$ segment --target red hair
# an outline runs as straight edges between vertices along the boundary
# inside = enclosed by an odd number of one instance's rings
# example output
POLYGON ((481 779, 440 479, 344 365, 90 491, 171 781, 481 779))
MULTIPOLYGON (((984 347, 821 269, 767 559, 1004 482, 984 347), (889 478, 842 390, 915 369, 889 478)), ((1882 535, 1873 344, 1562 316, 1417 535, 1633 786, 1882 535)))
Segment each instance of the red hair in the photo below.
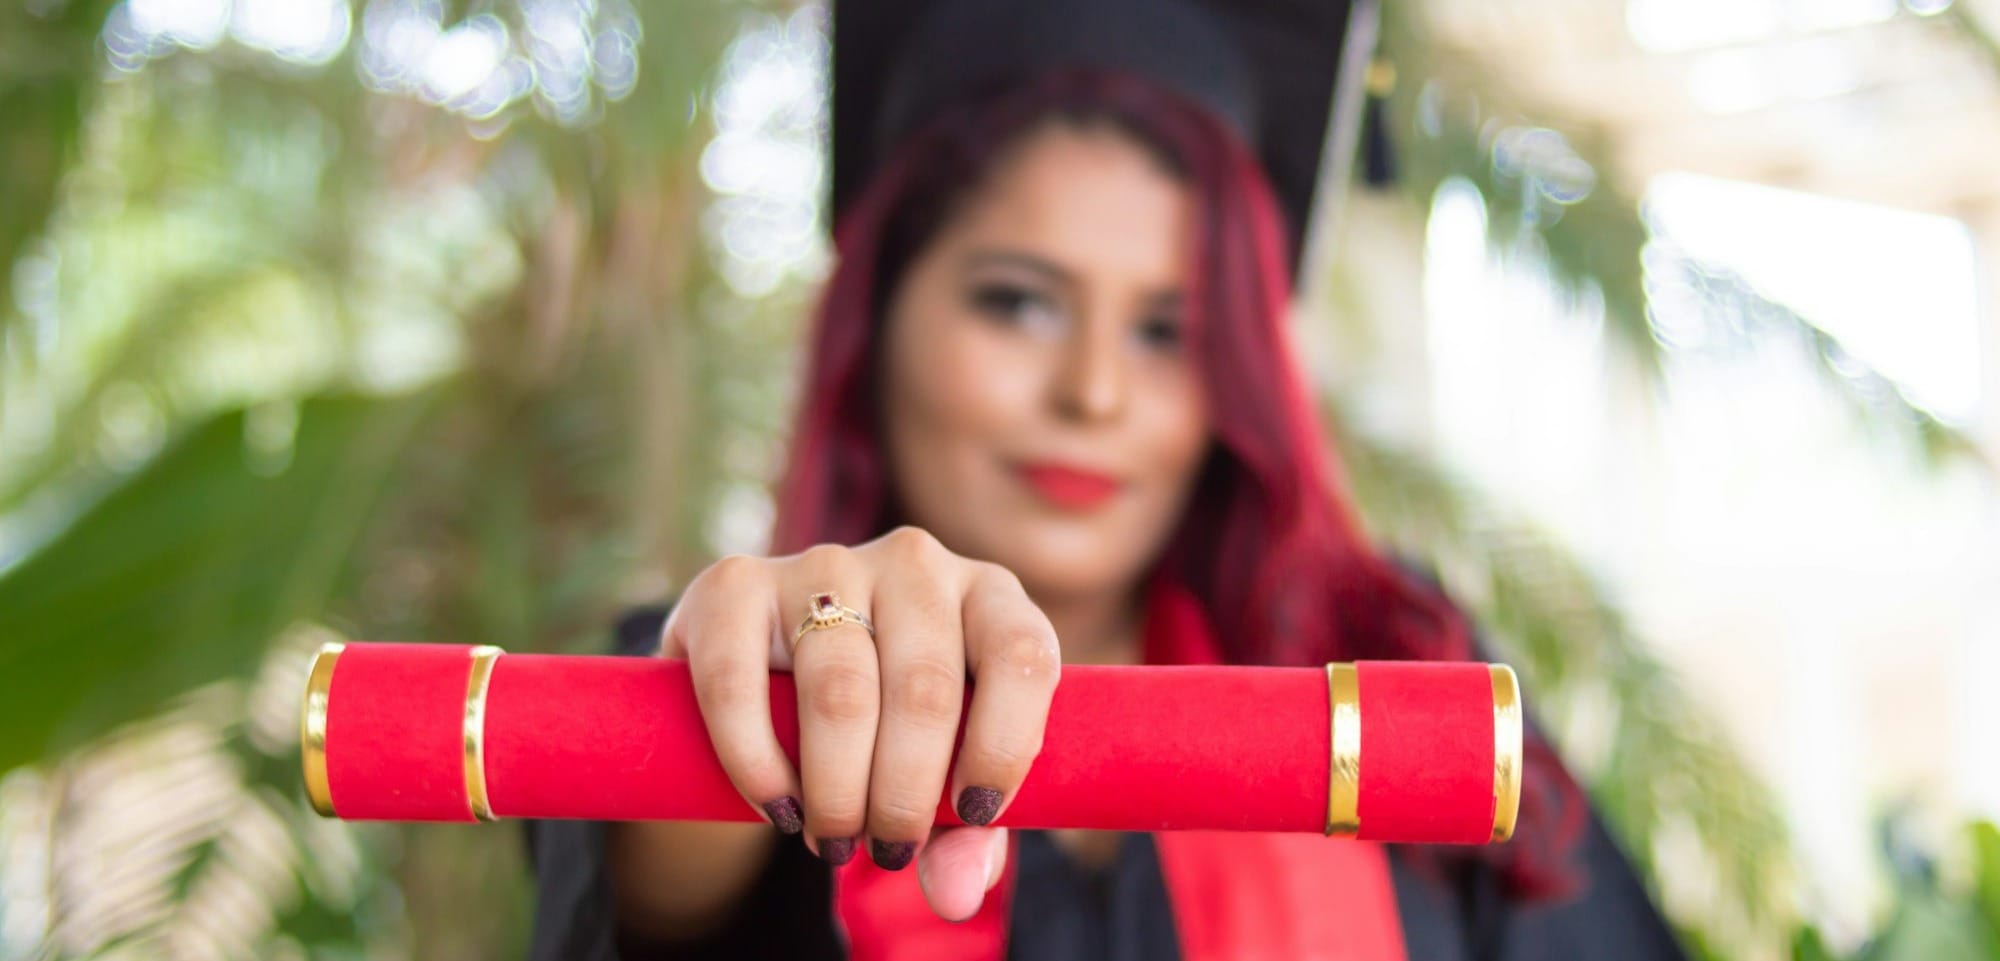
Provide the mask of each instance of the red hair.
MULTIPOLYGON (((811 338, 810 367, 778 496, 773 550, 789 553, 819 543, 859 544, 901 523, 879 429, 878 339, 889 294, 910 262, 1012 142, 1049 119, 1112 123, 1147 148, 1194 191, 1197 214, 1187 297, 1190 354, 1197 359, 1215 439, 1190 503, 1153 576, 1174 579, 1202 602, 1230 663, 1309 665, 1363 659, 1469 659, 1474 652, 1467 625, 1447 599, 1370 549, 1345 492, 1345 485, 1284 335, 1291 281, 1278 208, 1260 164, 1236 135, 1212 114, 1138 77, 1098 71, 1058 71, 957 106, 904 140, 836 224, 837 266, 824 288, 811 338)), ((1539 741, 1530 750, 1518 842, 1483 850, 1519 893, 1548 895, 1568 886, 1562 863, 1581 825, 1580 806, 1575 785, 1539 741)))

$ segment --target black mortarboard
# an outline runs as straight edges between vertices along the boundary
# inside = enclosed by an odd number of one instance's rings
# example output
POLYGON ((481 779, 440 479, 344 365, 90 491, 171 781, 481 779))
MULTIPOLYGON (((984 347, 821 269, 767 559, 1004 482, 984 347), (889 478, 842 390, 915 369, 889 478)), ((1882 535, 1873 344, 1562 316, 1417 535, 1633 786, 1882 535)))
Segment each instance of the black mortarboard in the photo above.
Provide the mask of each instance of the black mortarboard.
POLYGON ((1296 275, 1328 135, 1337 81, 1361 73, 1340 61, 1349 50, 1350 0, 832 0, 834 14, 832 68, 832 200, 835 213, 844 210, 894 145, 949 102, 1002 83, 1066 65, 1125 69, 1158 81, 1216 112, 1255 148, 1284 211, 1296 275))

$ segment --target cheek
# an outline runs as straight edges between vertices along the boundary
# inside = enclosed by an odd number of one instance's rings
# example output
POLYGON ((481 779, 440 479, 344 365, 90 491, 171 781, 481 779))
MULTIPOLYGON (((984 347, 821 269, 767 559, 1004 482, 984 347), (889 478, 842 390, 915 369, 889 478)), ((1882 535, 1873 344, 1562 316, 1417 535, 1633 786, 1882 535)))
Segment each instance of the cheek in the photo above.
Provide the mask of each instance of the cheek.
MULTIPOLYGON (((977 467, 1012 426, 1017 426, 1032 406, 1032 377, 1004 349, 1000 349, 967 318, 950 316, 912 317, 905 322, 926 326, 908 327, 892 338, 888 355, 890 385, 888 425, 900 464, 911 474, 912 488, 921 488, 919 477, 932 478, 943 472, 963 473, 977 467)), ((958 484, 972 479, 958 476, 958 484)))
POLYGON ((1195 373, 1191 370, 1176 370, 1156 382, 1140 403, 1139 410, 1143 412, 1144 434, 1154 467, 1169 482, 1166 486, 1177 490, 1191 484, 1211 441, 1212 427, 1195 373))

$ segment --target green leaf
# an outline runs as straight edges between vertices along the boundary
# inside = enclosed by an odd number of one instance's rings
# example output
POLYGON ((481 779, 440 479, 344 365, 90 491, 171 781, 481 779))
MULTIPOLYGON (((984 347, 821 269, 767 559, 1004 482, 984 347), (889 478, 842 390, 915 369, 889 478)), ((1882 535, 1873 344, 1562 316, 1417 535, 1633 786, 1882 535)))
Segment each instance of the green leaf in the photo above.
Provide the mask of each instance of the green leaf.
POLYGON ((2000 943, 2000 829, 1991 822, 1982 820, 1974 823, 1968 829, 1973 847, 1975 870, 1975 904, 1996 941, 2000 943))
POLYGON ((1869 961, 1987 961, 1996 955, 1994 937, 1969 905, 1950 900, 1935 891, 1905 886, 1900 893, 1897 915, 1880 939, 1861 955, 1869 961))
POLYGON ((271 640, 290 623, 316 613, 345 572, 353 546, 381 499, 386 468, 407 449, 434 401, 432 392, 392 398, 326 397, 303 402, 287 465, 268 477, 269 454, 246 447, 246 412, 234 410, 202 422, 0 577, 0 677, 16 679, 0 702, 0 772, 48 757, 123 722, 147 715, 173 696, 216 679, 250 676, 271 640))
POLYGON ((1836 961, 1836 956, 1826 944, 1818 929, 1810 926, 1803 926, 1795 932, 1792 944, 1792 961, 1836 961))

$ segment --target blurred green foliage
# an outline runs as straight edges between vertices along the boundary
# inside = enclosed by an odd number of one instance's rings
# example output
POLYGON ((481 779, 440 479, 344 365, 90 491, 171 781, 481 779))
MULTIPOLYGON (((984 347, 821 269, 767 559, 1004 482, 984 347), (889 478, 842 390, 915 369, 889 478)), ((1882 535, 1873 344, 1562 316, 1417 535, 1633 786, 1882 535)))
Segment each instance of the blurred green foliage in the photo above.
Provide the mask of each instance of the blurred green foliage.
POLYGON ((266 474, 244 448, 249 414, 231 410, 196 425, 131 480, 112 489, 0 580, 0 637, 8 637, 4 670, 12 677, 37 679, 0 701, 0 768, 8 769, 77 748, 108 727, 140 719, 177 694, 257 666, 266 647, 290 625, 324 612, 355 548, 356 519, 373 515, 384 499, 389 467, 404 457, 434 400, 421 393, 392 399, 314 398, 298 411, 298 435, 281 470, 266 474))
MULTIPOLYGON (((788 298, 738 304, 716 279, 701 244, 699 152, 709 133, 702 102, 726 44, 760 9, 658 2, 641 10, 640 82, 617 101, 599 94, 584 122, 559 122, 527 98, 477 123, 408 96, 371 91, 357 58, 365 23, 332 63, 302 66, 230 39, 209 50, 170 50, 130 72, 108 65, 102 39, 110 4, 43 4, 0 11, 1 248, 9 263, 0 342, 0 676, 31 679, 0 701, 0 770, 16 769, 4 799, 6 863, 33 867, 36 826, 69 846, 68 877, 42 877, 48 899, 3 899, 8 930, 46 934, 28 953, 272 958, 300 951, 477 959, 520 953, 527 883, 515 832, 344 825, 310 816, 298 792, 296 742, 193 705, 254 707, 253 691, 289 689, 274 709, 296 720, 298 629, 377 639, 478 639, 518 649, 595 649, 619 602, 658 595, 707 556, 706 519, 733 478, 765 469, 755 458, 726 468, 722 438, 772 435, 788 371, 767 362, 788 298), (158 870, 90 868, 95 844, 126 858, 99 820, 104 771, 163 796, 121 796, 126 824, 164 839, 158 870), (63 891, 87 885, 158 910, 99 910, 63 891), (330 885, 315 873, 343 845, 361 852, 355 877, 330 885), (215 812, 287 830, 238 835, 215 812), (224 913, 201 892, 220 889, 243 901, 224 913), (206 774, 150 783, 147 773, 183 769, 206 774), (230 926, 249 909, 271 923, 230 926)), ((442 12, 449 18, 496 17, 527 44, 526 9, 510 2, 442 12)))
MULTIPOLYGON (((1938 866, 1920 852, 1898 850, 1885 825, 1885 852, 1895 866, 1893 912, 1879 934, 1850 956, 1858 961, 1924 961, 1943 958, 1964 959, 2000 957, 2000 871, 2000 829, 1982 820, 1967 828, 1967 845, 1971 850, 1971 885, 1942 883, 1938 866)), ((1805 927, 1794 936, 1794 961, 1821 961, 1844 957, 1829 950, 1815 931, 1805 927)))

